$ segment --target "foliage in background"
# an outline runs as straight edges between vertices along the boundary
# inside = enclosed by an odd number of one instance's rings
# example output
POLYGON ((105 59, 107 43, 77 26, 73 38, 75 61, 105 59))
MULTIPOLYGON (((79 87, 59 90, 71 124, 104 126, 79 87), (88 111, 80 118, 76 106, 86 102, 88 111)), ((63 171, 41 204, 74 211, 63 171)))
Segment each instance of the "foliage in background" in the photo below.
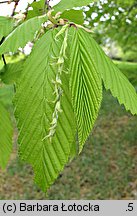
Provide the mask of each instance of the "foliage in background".
POLYGON ((105 44, 109 42, 115 41, 122 49, 125 52, 129 52, 136 53, 137 51, 137 47, 134 45, 137 44, 137 0, 126 1, 108 0, 106 1, 100 0, 96 2, 93 1, 93 3, 89 5, 85 12, 86 14, 86 19, 89 23, 89 24, 93 30, 94 29, 96 36, 95 36, 99 43, 105 44))

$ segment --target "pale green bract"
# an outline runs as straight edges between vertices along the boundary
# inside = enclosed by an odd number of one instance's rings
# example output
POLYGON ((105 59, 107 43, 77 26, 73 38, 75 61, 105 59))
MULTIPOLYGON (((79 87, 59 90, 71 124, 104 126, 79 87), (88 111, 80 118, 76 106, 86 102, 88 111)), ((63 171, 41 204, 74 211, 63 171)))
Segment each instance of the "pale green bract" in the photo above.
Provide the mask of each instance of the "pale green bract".
POLYGON ((47 17, 46 16, 42 16, 40 17, 35 17, 24 22, 20 25, 13 31, 7 36, 5 40, 0 47, 0 54, 6 53, 9 52, 16 52, 19 47, 23 48, 26 44, 28 42, 33 40, 36 32, 41 28, 42 23, 47 21, 47 17))
POLYGON ((2 169, 6 168, 7 163, 9 159, 12 149, 12 140, 13 130, 11 121, 10 116, 8 112, 5 108, 1 102, 0 103, 0 167, 4 168, 2 169))
POLYGON ((69 69, 71 74, 70 85, 71 92, 74 109, 76 115, 78 131, 79 147, 80 151, 82 150, 83 146, 89 135, 91 131, 95 121, 98 115, 102 98, 102 88, 101 77, 97 69, 96 69, 88 48, 89 44, 89 39, 85 36, 86 32, 85 32, 81 29, 75 30, 73 27, 73 31, 71 31, 72 35, 71 36, 70 42, 73 41, 73 43, 71 43, 70 52, 70 67, 69 69))
POLYGON ((73 157, 73 152, 75 152, 75 145, 76 128, 74 115, 69 90, 69 73, 65 73, 68 67, 67 62, 65 64, 63 70, 64 71, 61 76, 63 93, 61 99, 61 107, 62 111, 59 115, 56 130, 51 142, 49 138, 43 139, 49 133, 49 129, 51 125, 55 104, 54 83, 52 82, 56 79, 57 62, 61 47, 64 39, 64 35, 60 35, 60 38, 54 39, 59 30, 55 30, 47 32, 35 45, 32 53, 25 64, 21 78, 17 88, 17 91, 14 102, 16 107, 15 114, 18 123, 19 133, 19 147, 20 157, 32 164, 35 174, 35 182, 45 191, 52 184, 69 159, 69 158, 73 157))

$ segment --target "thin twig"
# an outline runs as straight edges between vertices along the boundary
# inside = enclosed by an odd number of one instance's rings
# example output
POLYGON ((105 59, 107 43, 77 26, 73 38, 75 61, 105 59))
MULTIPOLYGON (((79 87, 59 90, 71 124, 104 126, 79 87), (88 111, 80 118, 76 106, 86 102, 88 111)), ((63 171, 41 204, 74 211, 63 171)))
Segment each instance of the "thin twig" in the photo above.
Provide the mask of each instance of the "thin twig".
POLYGON ((28 12, 30 5, 28 2, 27 8, 25 10, 24 16, 25 14, 25 20, 27 18, 28 12))
POLYGON ((1 2, 0 3, 0 4, 9 3, 9 1, 3 1, 1 2))
POLYGON ((9 4, 16 1, 17 0, 8 0, 6 1, 1 1, 0 4, 8 3, 9 4))
POLYGON ((20 0, 14 0, 15 3, 11 16, 14 16, 15 12, 16 9, 20 0))

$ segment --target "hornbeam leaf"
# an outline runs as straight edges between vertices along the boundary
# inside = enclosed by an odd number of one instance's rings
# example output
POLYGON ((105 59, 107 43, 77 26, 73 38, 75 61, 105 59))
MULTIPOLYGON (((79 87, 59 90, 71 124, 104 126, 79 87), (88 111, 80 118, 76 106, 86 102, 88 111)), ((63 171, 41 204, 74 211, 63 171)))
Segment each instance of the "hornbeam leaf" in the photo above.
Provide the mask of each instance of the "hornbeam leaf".
POLYGON ((5 85, 1 87, 0 90, 0 101, 3 105, 5 107, 13 107, 13 103, 12 102, 14 93, 14 89, 13 85, 5 85))
POLYGON ((6 84, 11 84, 16 83, 19 78, 20 78, 23 68, 24 60, 19 61, 14 63, 10 63, 6 65, 4 65, 2 69, 0 71, 0 78, 2 81, 3 82, 6 84))
POLYGON ((1 39, 1 38, 7 36, 12 30, 14 26, 14 19, 13 18, 0 16, 0 41, 1 39))
POLYGON ((7 36, 5 40, 0 47, 0 54, 2 54, 8 52, 16 52, 19 47, 23 47, 22 48, 26 45, 26 43, 33 40, 34 38, 35 33, 39 30, 43 22, 45 22, 47 19, 47 17, 43 16, 41 17, 35 17, 26 21, 20 25, 12 32, 7 36))
POLYGON ((79 29, 75 30, 75 29, 71 31, 71 42, 73 41, 70 46, 71 46, 70 51, 70 67, 69 69, 71 73, 70 86, 72 95, 72 99, 75 113, 76 113, 77 124, 78 130, 78 136, 80 148, 80 152, 82 149, 84 144, 90 133, 98 114, 102 98, 102 88, 101 77, 94 65, 93 59, 92 58, 90 54, 89 45, 89 38, 87 37, 87 33, 82 30, 83 29, 79 29))
POLYGON ((82 10, 78 10, 70 9, 72 10, 68 10, 64 11, 61 15, 61 18, 68 19, 68 20, 77 24, 78 24, 82 25, 84 22, 84 18, 83 11, 82 10))
MULTIPOLYGON (((17 90, 14 102, 16 107, 15 114, 18 122, 19 134, 19 150, 21 158, 29 162, 33 167, 35 174, 35 181, 41 188, 44 192, 52 184, 69 159, 72 149, 72 145, 75 145, 76 128, 72 104, 71 103, 71 97, 69 91, 69 73, 62 72, 61 78, 62 82, 62 88, 63 92, 61 98, 61 108, 62 112, 58 113, 57 125, 54 136, 50 140, 48 137, 50 127, 53 120, 53 114, 55 107, 55 81, 57 73, 57 62, 64 38, 64 34, 55 40, 55 36, 59 31, 55 29, 52 31, 48 31, 34 46, 33 51, 26 61, 24 67, 19 84, 17 84, 17 90)), ((68 66, 65 63, 63 71, 67 71, 68 66)))
POLYGON ((73 0, 61 0, 58 4, 53 7, 56 13, 57 12, 62 12, 68 9, 72 9, 73 7, 77 7, 86 6, 92 2, 91 0, 77 0, 79 1, 73 0))
POLYGON ((33 17, 42 15, 44 12, 44 10, 45 0, 42 0, 38 1, 34 1, 31 5, 31 6, 33 10, 29 10, 27 14, 27 19, 29 19, 33 17))
POLYGON ((87 32, 86 34, 89 40, 89 44, 90 54, 93 60, 94 60, 94 64, 97 70, 98 70, 102 77, 103 82, 106 89, 111 91, 112 95, 118 99, 119 103, 124 105, 127 111, 128 109, 133 115, 136 114, 137 114, 137 96, 135 88, 132 85, 128 80, 126 77, 111 60, 104 52, 91 36, 87 32))
POLYGON ((4 169, 6 166, 10 156, 12 149, 12 141, 13 129, 9 113, 8 112, 5 108, 1 102, 0 103, 0 166, 4 169))

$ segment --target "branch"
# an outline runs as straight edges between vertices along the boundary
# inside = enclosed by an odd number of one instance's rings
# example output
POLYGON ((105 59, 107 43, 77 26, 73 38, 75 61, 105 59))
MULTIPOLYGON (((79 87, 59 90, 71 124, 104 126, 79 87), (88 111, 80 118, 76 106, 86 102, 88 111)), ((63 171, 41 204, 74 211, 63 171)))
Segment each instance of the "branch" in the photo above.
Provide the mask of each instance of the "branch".
POLYGON ((3 1, 1 2, 0 3, 0 4, 9 3, 9 1, 3 1))
POLYGON ((24 12, 25 18, 26 19, 28 14, 28 10, 30 6, 30 5, 29 3, 26 9, 25 10, 25 14, 24 12))
POLYGON ((11 15, 13 17, 16 9, 20 0, 14 0, 15 4, 11 15))
POLYGON ((11 2, 15 2, 15 0, 9 0, 5 1, 1 1, 0 4, 8 3, 9 5, 11 2))

